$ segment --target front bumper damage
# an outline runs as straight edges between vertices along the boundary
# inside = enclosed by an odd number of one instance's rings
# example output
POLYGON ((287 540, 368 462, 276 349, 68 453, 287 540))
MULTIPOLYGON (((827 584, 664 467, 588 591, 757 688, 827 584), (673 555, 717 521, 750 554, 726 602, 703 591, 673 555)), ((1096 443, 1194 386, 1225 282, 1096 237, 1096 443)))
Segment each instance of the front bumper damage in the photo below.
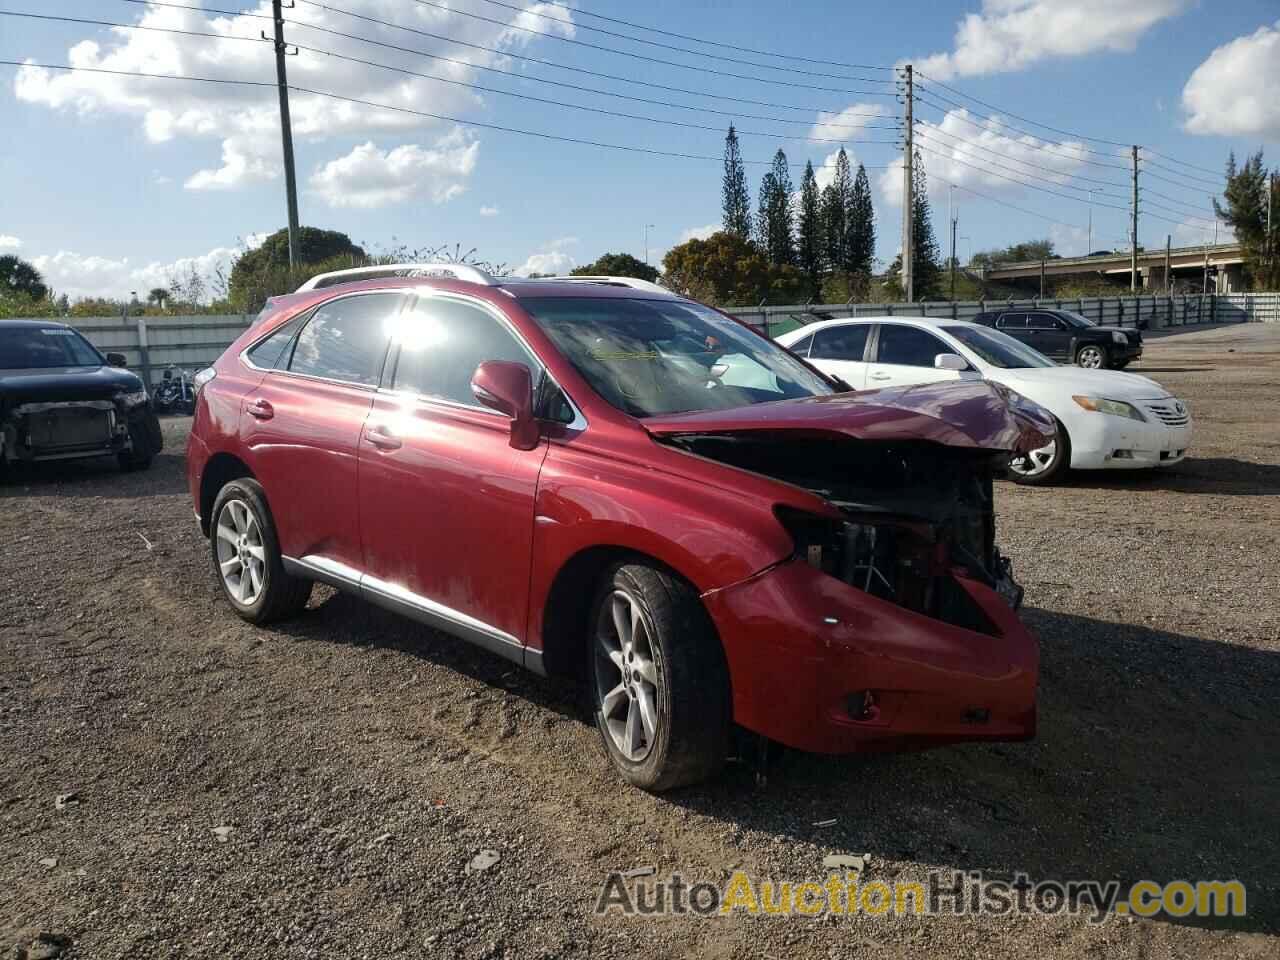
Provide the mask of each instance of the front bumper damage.
POLYGON ((145 446, 153 453, 159 450, 162 442, 155 418, 148 405, 127 409, 111 399, 18 403, 5 409, 0 419, 0 461, 11 463, 28 463, 111 455, 136 451, 145 446))

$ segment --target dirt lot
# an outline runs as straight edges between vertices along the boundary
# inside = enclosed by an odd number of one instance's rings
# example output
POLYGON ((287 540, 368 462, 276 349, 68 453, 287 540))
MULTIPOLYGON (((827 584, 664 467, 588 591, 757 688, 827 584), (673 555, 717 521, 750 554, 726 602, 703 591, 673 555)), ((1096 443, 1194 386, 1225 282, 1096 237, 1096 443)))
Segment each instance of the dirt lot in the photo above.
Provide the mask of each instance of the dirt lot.
POLYGON ((44 930, 70 939, 64 957, 538 957, 542 956, 831 957, 868 953, 1027 957, 1277 956, 1280 945, 1280 379, 1280 326, 1207 329, 1152 341, 1140 367, 1189 400, 1197 426, 1193 460, 1158 476, 1080 475, 1053 489, 998 488, 1000 538, 1028 589, 1025 616, 1044 643, 1039 738, 1031 743, 859 758, 788 757, 762 787, 739 765, 713 785, 658 798, 625 788, 611 775, 576 691, 520 673, 504 662, 346 597, 318 590, 304 618, 271 631, 242 624, 220 599, 183 484, 184 419, 166 422, 168 449, 149 473, 118 475, 113 464, 65 466, 24 475, 0 496, 0 956, 44 930), (1084 918, 630 918, 591 914, 606 873, 644 865, 718 883, 735 865, 775 879, 820 879, 829 853, 870 853, 869 879, 921 878, 934 867, 1045 879, 1242 879, 1249 887, 1247 918, 1088 922, 1084 918), (502 854, 488 871, 464 871, 482 847, 502 854), (79 800, 57 810, 55 797, 75 791, 79 800))

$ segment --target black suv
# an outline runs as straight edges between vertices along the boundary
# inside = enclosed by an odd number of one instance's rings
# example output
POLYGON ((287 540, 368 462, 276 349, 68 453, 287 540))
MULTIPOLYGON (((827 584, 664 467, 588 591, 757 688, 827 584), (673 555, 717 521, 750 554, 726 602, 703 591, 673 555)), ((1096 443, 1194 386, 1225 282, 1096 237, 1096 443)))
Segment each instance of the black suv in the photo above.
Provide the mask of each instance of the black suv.
POLYGON ((1053 359, 1091 369, 1121 369, 1142 356, 1142 336, 1140 330, 1100 325, 1072 311, 1039 308, 981 313, 974 318, 974 322, 998 329, 1053 359))
POLYGON ((0 320, 0 479, 9 464, 115 455, 123 469, 145 469, 162 447, 161 429, 141 378, 123 368, 126 359, 120 354, 101 355, 80 333, 66 325, 51 321, 0 320))

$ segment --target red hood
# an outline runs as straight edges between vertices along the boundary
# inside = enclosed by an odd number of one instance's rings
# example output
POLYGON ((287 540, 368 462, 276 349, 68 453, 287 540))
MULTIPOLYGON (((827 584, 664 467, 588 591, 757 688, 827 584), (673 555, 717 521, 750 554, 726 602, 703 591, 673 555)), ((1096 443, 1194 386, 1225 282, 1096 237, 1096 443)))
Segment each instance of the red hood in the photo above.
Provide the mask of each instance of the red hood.
POLYGON ((925 440, 956 447, 1023 452, 1046 445, 1056 432, 1052 417, 1043 408, 999 386, 983 381, 949 382, 756 404, 737 408, 650 417, 640 421, 652 435, 800 431, 872 441, 925 440))

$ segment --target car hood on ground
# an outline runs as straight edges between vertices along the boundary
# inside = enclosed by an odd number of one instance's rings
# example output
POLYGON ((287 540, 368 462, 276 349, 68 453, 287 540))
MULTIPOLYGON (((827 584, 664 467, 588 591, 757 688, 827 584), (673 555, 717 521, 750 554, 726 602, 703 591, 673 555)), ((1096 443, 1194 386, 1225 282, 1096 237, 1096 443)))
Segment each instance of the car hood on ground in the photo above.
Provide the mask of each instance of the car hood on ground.
POLYGON ((1035 388, 1040 387, 1077 395, 1097 396, 1117 400, 1143 400, 1170 397, 1168 390, 1153 380, 1133 373, 1107 370, 1089 370, 1071 366, 1052 367, 991 370, 988 375, 1015 390, 1036 399, 1035 388))
POLYGON ((143 388, 141 379, 130 371, 108 366, 75 366, 69 367, 18 369, 0 369, 0 395, 7 403, 46 402, 77 400, 110 399, 121 393, 135 392, 143 388))
POLYGON ((1033 405, 1010 405, 1008 393, 997 385, 978 380, 914 386, 763 403, 736 408, 649 417, 640 421, 650 434, 659 437, 686 434, 725 434, 749 432, 799 432, 868 441, 925 440, 950 446, 997 451, 1024 451, 1048 444, 1056 429, 1046 413, 1033 405))

